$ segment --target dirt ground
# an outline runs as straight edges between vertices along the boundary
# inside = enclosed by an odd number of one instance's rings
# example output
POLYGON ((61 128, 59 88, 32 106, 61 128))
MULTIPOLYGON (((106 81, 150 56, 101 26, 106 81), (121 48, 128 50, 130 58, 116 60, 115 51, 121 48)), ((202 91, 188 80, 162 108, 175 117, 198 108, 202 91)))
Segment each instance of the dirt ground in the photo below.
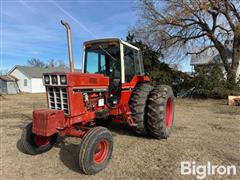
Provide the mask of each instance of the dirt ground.
POLYGON ((133 133, 129 127, 124 124, 113 124, 109 127, 113 134, 114 140, 114 148, 112 158, 106 169, 94 176, 87 176, 79 173, 77 159, 78 145, 81 140, 74 138, 68 138, 58 144, 48 152, 40 155, 32 156, 22 153, 19 149, 19 139, 21 135, 22 129, 27 123, 31 121, 31 113, 32 109, 45 107, 46 103, 45 94, 25 94, 19 95, 5 96, 4 100, 0 101, 1 105, 1 152, 0 156, 1 170, 1 179, 87 179, 164 179, 168 180, 175 179, 197 179, 193 176, 181 176, 180 171, 180 161, 194 161, 205 166, 209 160, 212 164, 221 165, 233 165, 237 166, 237 176, 210 176, 206 179, 240 179, 240 107, 233 107, 227 106, 225 100, 176 100, 174 128, 170 138, 166 140, 157 140, 150 138, 138 137, 133 133))

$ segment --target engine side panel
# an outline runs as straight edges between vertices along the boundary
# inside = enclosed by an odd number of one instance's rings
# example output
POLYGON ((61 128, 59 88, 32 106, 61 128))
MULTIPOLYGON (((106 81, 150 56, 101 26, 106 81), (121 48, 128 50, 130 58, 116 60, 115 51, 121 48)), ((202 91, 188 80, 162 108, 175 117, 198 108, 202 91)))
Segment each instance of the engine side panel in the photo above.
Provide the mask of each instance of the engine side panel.
POLYGON ((68 86, 74 87, 78 87, 82 89, 95 88, 93 89, 104 88, 108 88, 109 84, 109 77, 104 76, 103 74, 99 74, 77 73, 68 73, 68 86))

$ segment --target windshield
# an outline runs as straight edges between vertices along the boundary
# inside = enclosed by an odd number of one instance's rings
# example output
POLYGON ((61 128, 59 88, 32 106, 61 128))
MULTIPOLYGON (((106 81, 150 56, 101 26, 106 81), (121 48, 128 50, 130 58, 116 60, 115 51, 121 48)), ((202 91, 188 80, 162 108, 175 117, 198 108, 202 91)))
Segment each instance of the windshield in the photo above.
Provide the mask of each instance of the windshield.
POLYGON ((116 43, 103 43, 99 44, 91 45, 88 47, 86 47, 85 56, 85 63, 84 72, 87 73, 97 73, 106 75, 112 77, 119 78, 120 80, 120 49, 118 44, 116 43))

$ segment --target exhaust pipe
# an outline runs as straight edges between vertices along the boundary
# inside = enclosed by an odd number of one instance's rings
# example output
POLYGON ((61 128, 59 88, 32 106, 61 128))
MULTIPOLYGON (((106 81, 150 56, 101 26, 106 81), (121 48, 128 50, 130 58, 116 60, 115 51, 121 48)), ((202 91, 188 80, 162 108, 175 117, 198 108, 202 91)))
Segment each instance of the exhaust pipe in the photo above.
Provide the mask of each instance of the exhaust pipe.
POLYGON ((72 36, 70 26, 68 23, 62 20, 61 19, 61 24, 64 25, 67 31, 68 47, 69 54, 69 58, 70 72, 74 72, 74 67, 73 56, 72 41, 72 36))

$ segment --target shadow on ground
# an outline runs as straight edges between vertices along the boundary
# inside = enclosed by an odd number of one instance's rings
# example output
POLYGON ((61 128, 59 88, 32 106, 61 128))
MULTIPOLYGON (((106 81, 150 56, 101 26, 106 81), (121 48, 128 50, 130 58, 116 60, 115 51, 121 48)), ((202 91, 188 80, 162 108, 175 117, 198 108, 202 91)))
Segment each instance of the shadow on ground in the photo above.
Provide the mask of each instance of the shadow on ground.
MULTIPOLYGON (((60 159, 67 168, 76 172, 81 173, 81 172, 79 169, 79 165, 78 161, 79 157, 78 152, 79 154, 79 146, 81 142, 78 138, 73 138, 76 139, 75 143, 70 142, 69 143, 68 138, 64 138, 60 137, 63 139, 60 139, 58 143, 55 146, 56 148, 60 148, 60 152, 59 153, 60 159)), ((112 122, 107 128, 112 132, 113 136, 123 135, 139 137, 140 138, 148 138, 150 137, 137 136, 134 132, 131 127, 130 127, 125 123, 118 123, 112 122)))
MULTIPOLYGON (((60 159, 67 168, 78 173, 81 173, 79 167, 78 159, 79 159, 78 155, 79 151, 79 146, 81 142, 82 141, 78 138, 72 138, 69 142, 68 137, 60 137, 59 135, 57 142, 54 146, 55 148, 59 148, 60 149, 59 153, 59 157, 60 159), (72 143, 72 139, 74 139, 75 143, 72 143)), ((129 136, 133 136, 139 138, 151 138, 149 137, 136 135, 136 134, 128 124, 123 122, 120 123, 112 122, 107 128, 112 132, 113 136, 124 135, 129 136)), ((21 152, 25 154, 27 154, 23 147, 22 146, 21 139, 19 139, 16 144, 17 149, 21 152)), ((22 123, 18 125, 18 128, 23 129, 26 124, 26 121, 23 121, 22 123)))
POLYGON ((131 127, 125 122, 116 123, 118 122, 112 122, 107 128, 112 132, 113 136, 121 135, 132 136, 137 138, 148 139, 155 139, 147 135, 143 136, 145 135, 140 135, 136 134, 132 128, 133 127, 131 127))
POLYGON ((61 161, 62 161, 65 166, 71 170, 76 172, 81 173, 79 167, 78 159, 79 144, 74 144, 69 142, 63 141, 56 145, 55 146, 55 147, 60 148, 59 156, 61 161))
POLYGON ((136 135, 133 130, 128 124, 124 122, 116 123, 117 122, 112 122, 107 128, 112 132, 113 136, 115 136, 119 134, 120 135, 135 136, 136 136, 136 135))

